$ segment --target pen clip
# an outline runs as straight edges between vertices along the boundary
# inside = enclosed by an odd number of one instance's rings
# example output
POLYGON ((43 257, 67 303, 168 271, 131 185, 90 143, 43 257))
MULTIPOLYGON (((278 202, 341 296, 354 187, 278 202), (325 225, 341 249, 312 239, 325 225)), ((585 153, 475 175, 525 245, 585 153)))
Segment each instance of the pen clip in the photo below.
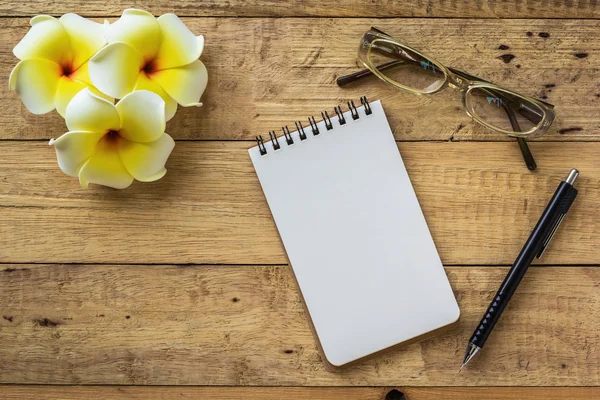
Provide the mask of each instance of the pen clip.
POLYGON ((542 256, 551 240, 555 234, 563 220, 566 214, 578 193, 577 189, 571 186, 569 190, 565 194, 558 205, 558 208, 561 212, 557 218, 553 225, 549 230, 549 232, 540 249, 536 256, 537 260, 542 256))
POLYGON ((566 214, 561 214, 557 219, 550 231, 549 235, 548 236, 545 240, 536 257, 538 259, 542 256, 546 249, 546 248, 555 234, 557 230, 564 218, 566 214))

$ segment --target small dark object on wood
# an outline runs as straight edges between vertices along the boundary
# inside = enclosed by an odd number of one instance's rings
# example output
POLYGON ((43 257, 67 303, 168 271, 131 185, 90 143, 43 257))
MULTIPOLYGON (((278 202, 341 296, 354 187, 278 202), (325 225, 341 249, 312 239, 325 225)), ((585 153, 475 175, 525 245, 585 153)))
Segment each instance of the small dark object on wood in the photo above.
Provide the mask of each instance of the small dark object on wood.
POLYGON ((37 319, 33 321, 39 325, 39 326, 46 327, 54 328, 55 327, 59 324, 58 323, 48 319, 49 318, 45 318, 41 319, 37 319))
POLYGON ((388 392, 384 400, 406 400, 405 394, 399 391, 400 390, 393 389, 389 392, 388 392))
POLYGON ((583 128, 579 127, 571 127, 573 128, 568 128, 560 129, 559 132, 561 134, 563 134, 571 132, 578 132, 583 130, 583 128))
POLYGON ((502 55, 497 57, 497 58, 502 60, 503 62, 507 64, 511 62, 515 57, 514 55, 510 54, 506 54, 502 55))

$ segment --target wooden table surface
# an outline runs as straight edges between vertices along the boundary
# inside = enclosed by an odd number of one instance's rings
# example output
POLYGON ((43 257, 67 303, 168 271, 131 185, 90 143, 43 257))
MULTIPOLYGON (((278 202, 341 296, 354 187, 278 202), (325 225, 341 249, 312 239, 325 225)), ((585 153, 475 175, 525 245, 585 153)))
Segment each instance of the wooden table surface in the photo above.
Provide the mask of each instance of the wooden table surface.
POLYGON ((117 191, 96 186, 86 190, 58 169, 55 154, 47 142, 66 131, 58 114, 31 115, 5 82, 17 61, 11 51, 28 29, 29 16, 73 12, 99 20, 115 20, 131 1, 67 0, 61 2, 2 0, 0 4, 0 96, 0 384, 0 398, 209 399, 381 399, 394 387, 408 394, 408 400, 543 399, 600 399, 600 149, 600 6, 596 0, 512 1, 488 0, 371 1, 185 0, 177 2, 140 0, 133 3, 158 15, 175 11, 194 32, 207 38, 203 59, 210 75, 203 108, 180 109, 166 130, 178 141, 162 180, 117 191), (327 372, 323 367, 271 216, 246 151, 254 137, 363 95, 382 101, 462 312, 459 326, 446 334, 394 351, 338 373, 327 372), (423 98, 403 93, 374 80, 342 90, 335 85, 336 77, 357 69, 357 41, 373 25, 450 65, 555 104, 558 118, 548 134, 530 144, 539 168, 533 173, 524 167, 516 142, 485 130, 466 116, 455 91, 423 98), (579 196, 544 258, 531 268, 481 356, 458 376, 457 372, 468 337, 558 183, 573 166, 580 170, 579 196))

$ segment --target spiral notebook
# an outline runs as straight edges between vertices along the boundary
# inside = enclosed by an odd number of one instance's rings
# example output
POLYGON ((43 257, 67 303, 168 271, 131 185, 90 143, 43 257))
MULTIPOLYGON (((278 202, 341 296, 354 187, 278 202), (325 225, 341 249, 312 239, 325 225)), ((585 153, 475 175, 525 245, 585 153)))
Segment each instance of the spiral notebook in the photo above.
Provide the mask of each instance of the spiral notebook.
POLYGON ((335 108, 335 114, 322 113, 323 121, 317 122, 312 117, 309 127, 296 123, 297 131, 290 133, 286 127, 279 138, 271 131, 269 140, 257 137, 258 145, 248 150, 287 254, 326 365, 334 369, 354 362, 396 345, 419 339, 457 321, 460 312, 393 136, 380 101, 370 103, 361 97, 362 107, 348 106, 350 111, 343 112, 339 106, 335 108))

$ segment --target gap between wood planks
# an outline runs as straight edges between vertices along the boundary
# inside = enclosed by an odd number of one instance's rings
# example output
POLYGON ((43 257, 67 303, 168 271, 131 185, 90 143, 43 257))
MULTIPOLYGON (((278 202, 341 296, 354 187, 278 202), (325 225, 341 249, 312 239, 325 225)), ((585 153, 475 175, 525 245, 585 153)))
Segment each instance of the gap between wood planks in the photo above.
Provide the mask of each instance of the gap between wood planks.
MULTIPOLYGON (((148 262, 126 263, 102 262, 13 262, 0 262, 0 266, 13 265, 61 265, 78 266, 95 265, 100 266, 104 265, 117 266, 136 266, 141 265, 159 267, 167 266, 178 267, 201 267, 212 266, 238 268, 259 266, 270 267, 292 267, 288 264, 274 263, 273 264, 265 263, 250 264, 246 263, 240 264, 231 263, 229 264, 207 263, 156 263, 148 262)), ((600 264, 594 263, 587 264, 583 263, 572 264, 542 263, 531 264, 530 268, 542 268, 548 266, 561 268, 584 267, 600 267, 600 264)), ((509 267, 513 264, 502 263, 494 264, 495 263, 485 264, 458 264, 444 263, 443 267, 475 267, 509 267)), ((11 270, 10 267, 5 270, 11 270)))
MULTIPOLYGON (((186 20, 206 18, 219 19, 299 19, 307 20, 314 19, 320 20, 325 19, 331 20, 342 19, 363 19, 384 20, 403 19, 407 20, 416 19, 441 20, 490 20, 497 21, 505 19, 516 20, 533 20, 537 19, 566 21, 564 20, 600 20, 600 15, 597 17, 523 17, 516 16, 506 17, 472 17, 450 16, 379 16, 375 17, 367 16, 343 16, 287 15, 241 15, 237 16, 227 15, 177 15, 182 21, 186 20)), ((16 15, 0 14, 0 18, 8 18, 16 20, 23 19, 28 20, 37 15, 49 15, 58 18, 66 13, 45 13, 42 12, 29 15, 16 15)), ((122 15, 118 13, 113 15, 98 15, 82 13, 78 13, 79 16, 92 19, 117 19, 122 15)), ((141 7, 130 7, 138 9, 141 7)))
MULTIPOLYGON (((170 12, 183 16, 201 17, 210 15, 215 16, 250 17, 294 17, 298 18, 317 17, 335 18, 340 17, 370 17, 374 18, 401 17, 409 18, 413 17, 444 18, 465 17, 474 18, 521 18, 525 17, 552 18, 574 17, 579 18, 597 18, 600 14, 597 3, 583 0, 542 2, 526 2, 520 1, 504 2, 495 0, 457 1, 432 0, 413 2, 391 2, 383 0, 373 0, 368 2, 353 0, 335 3, 316 0, 305 0, 301 2, 284 2, 276 0, 252 0, 242 1, 238 0, 199 2, 184 0, 175 3, 141 0, 136 2, 137 7, 159 14, 170 12)), ((95 16, 108 15, 112 16, 119 15, 122 9, 129 7, 131 3, 123 0, 117 0, 108 3, 103 1, 91 0, 83 3, 78 1, 66 0, 58 4, 53 4, 52 14, 59 15, 65 12, 76 12, 82 15, 91 15, 95 16)), ((0 9, 0 13, 10 16, 32 15, 35 9, 45 9, 48 4, 39 0, 34 0, 24 3, 13 0, 6 0, 0 9)))
MULTIPOLYGON (((322 399, 333 400, 383 400, 393 387, 338 387, 320 388, 307 386, 301 387, 235 387, 227 386, 212 387, 200 386, 153 386, 149 387, 131 386, 61 386, 33 385, 0 385, 7 400, 20 399, 24 396, 49 400, 59 400, 98 397, 113 400, 165 400, 175 397, 183 399, 240 400, 318 400, 322 399)), ((508 388, 504 387, 463 388, 441 387, 422 388, 418 387, 398 387, 397 389, 408 396, 407 400, 480 400, 484 398, 488 400, 546 400, 550 399, 589 400, 600 393, 600 388, 564 388, 542 387, 535 388, 523 387, 508 388)))

